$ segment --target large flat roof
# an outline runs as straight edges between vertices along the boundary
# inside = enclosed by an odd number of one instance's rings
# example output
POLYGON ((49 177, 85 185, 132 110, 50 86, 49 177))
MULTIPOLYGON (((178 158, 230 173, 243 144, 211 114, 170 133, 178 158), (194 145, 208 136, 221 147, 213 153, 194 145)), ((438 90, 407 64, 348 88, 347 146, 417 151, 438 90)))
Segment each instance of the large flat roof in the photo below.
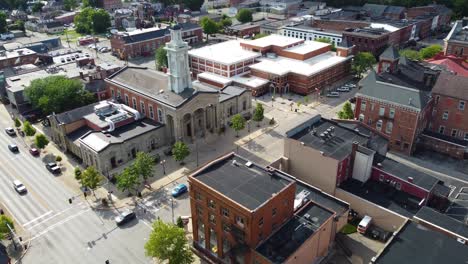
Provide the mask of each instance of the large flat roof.
POLYGON ((228 198, 250 210, 254 210, 271 198, 274 194, 278 193, 295 181, 286 177, 276 171, 269 172, 264 168, 253 163, 249 166, 246 165, 249 161, 233 153, 229 155, 221 158, 213 163, 206 166, 196 173, 192 177, 227 197, 228 198))
POLYGON ((328 43, 326 43, 315 41, 305 41, 303 44, 294 46, 286 49, 284 50, 287 51, 299 54, 306 54, 325 47, 330 46, 332 45, 328 43))
POLYGON ((465 238, 468 239, 468 226, 462 222, 445 214, 439 212, 430 207, 424 206, 418 212, 414 217, 420 219, 431 224, 447 230, 465 238))
POLYGON ((270 46, 275 46, 284 47, 296 44, 298 44, 304 41, 304 40, 299 39, 280 35, 274 34, 272 34, 258 39, 252 40, 247 40, 243 42, 246 43, 246 44, 262 48, 270 46))
POLYGON ((297 213, 284 225, 257 248, 256 251, 266 257, 273 263, 284 263, 287 258, 303 245, 303 243, 311 237, 320 227, 324 223, 331 217, 332 217, 334 213, 311 202, 310 202, 297 213))
POLYGON ((410 181, 409 179, 411 176, 413 184, 430 192, 436 183, 437 184, 439 180, 431 175, 396 161, 388 158, 386 158, 382 161, 380 161, 381 167, 377 168, 405 181, 410 181))
POLYGON ((282 76, 287 74, 290 72, 296 73, 301 75, 310 76, 318 73, 322 71, 345 61, 351 57, 344 57, 338 56, 333 52, 327 52, 322 54, 318 55, 306 60, 302 61, 279 56, 279 57, 273 59, 271 58, 260 58, 261 62, 256 64, 250 65, 250 68, 265 72, 282 76))
POLYGON ((468 253, 467 246, 458 242, 453 238, 441 233, 421 226, 411 221, 409 221, 398 233, 380 255, 376 258, 375 264, 390 264, 401 263, 424 264, 438 264, 442 263, 459 264, 463 264, 467 263, 468 257, 468 253))
POLYGON ((261 54, 243 49, 240 45, 241 41, 237 40, 230 40, 212 45, 211 45, 196 49, 189 50, 188 52, 190 56, 192 56, 204 59, 209 60, 223 64, 233 64, 244 61, 254 59, 261 56, 261 54))

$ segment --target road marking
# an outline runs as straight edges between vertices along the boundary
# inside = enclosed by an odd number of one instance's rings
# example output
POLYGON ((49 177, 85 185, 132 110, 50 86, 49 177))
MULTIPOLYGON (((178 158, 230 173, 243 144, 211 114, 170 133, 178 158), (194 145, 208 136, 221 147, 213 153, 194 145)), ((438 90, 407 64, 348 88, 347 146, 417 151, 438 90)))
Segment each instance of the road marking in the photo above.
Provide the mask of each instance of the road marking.
POLYGON ((59 212, 58 212, 47 218, 27 228, 29 230, 30 230, 39 225, 43 224, 43 223, 52 219, 68 211, 69 210, 73 209, 79 206, 81 204, 77 204, 77 206, 68 208, 59 212))
POLYGON ((29 221, 23 224, 23 228, 24 227, 44 217, 52 213, 53 211, 51 210, 44 214, 29 221))
POLYGON ((148 228, 149 226, 149 229, 153 230, 152 225, 147 222, 146 220, 140 219, 148 228))

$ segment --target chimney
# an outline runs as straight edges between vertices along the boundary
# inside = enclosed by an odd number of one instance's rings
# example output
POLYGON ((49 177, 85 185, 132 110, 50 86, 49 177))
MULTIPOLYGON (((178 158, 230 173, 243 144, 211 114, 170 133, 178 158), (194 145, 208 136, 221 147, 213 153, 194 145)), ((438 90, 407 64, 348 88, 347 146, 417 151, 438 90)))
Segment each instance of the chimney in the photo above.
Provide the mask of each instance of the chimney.
POLYGON ((408 182, 413 183, 414 179, 413 177, 408 177, 407 180, 408 178, 408 182))

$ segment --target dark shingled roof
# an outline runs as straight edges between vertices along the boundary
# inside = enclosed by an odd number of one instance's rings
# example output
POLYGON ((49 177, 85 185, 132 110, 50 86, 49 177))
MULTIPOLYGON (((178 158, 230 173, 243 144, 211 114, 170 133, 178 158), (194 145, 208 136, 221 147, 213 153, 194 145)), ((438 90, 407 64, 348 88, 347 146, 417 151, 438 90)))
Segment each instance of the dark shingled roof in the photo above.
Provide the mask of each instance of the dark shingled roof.
POLYGON ((425 206, 418 211, 418 213, 414 216, 429 223, 445 229, 457 234, 467 239, 468 239, 468 226, 461 222, 447 215, 441 213, 429 207, 425 206))
POLYGON ((387 6, 387 7, 384 12, 384 14, 400 14, 405 11, 405 7, 399 6, 387 6))
POLYGON ((55 117, 59 123, 63 124, 67 124, 75 122, 81 119, 85 116, 90 114, 94 112, 94 106, 100 103, 98 102, 96 103, 84 106, 59 114, 58 113, 55 117))
POLYGON ((468 100, 468 78, 463 76, 454 75, 446 73, 441 73, 434 86, 432 91, 434 94, 438 94, 458 99, 468 100))
POLYGON ((458 264, 466 264, 468 259, 468 253, 467 246, 456 241, 455 239, 444 234, 421 226, 411 221, 409 221, 393 239, 376 260, 374 264, 393 264, 397 263, 426 264, 439 264, 443 263, 458 264))
POLYGON ((393 61, 394 60, 398 59, 400 56, 399 57, 399 52, 397 48, 396 47, 392 45, 393 46, 390 46, 381 54, 379 58, 382 59, 389 59, 393 61))
POLYGON ((371 17, 378 17, 383 15, 387 7, 386 5, 372 4, 366 4, 361 8, 364 10, 368 12, 371 17))

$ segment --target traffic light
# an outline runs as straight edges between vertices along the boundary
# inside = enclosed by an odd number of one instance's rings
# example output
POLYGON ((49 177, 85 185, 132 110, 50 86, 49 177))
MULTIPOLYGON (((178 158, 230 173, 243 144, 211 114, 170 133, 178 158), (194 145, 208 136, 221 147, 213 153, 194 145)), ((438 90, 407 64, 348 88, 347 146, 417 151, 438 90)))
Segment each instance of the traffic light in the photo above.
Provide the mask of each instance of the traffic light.
POLYGON ((72 199, 70 197, 68 200, 69 204, 72 204, 72 199))

